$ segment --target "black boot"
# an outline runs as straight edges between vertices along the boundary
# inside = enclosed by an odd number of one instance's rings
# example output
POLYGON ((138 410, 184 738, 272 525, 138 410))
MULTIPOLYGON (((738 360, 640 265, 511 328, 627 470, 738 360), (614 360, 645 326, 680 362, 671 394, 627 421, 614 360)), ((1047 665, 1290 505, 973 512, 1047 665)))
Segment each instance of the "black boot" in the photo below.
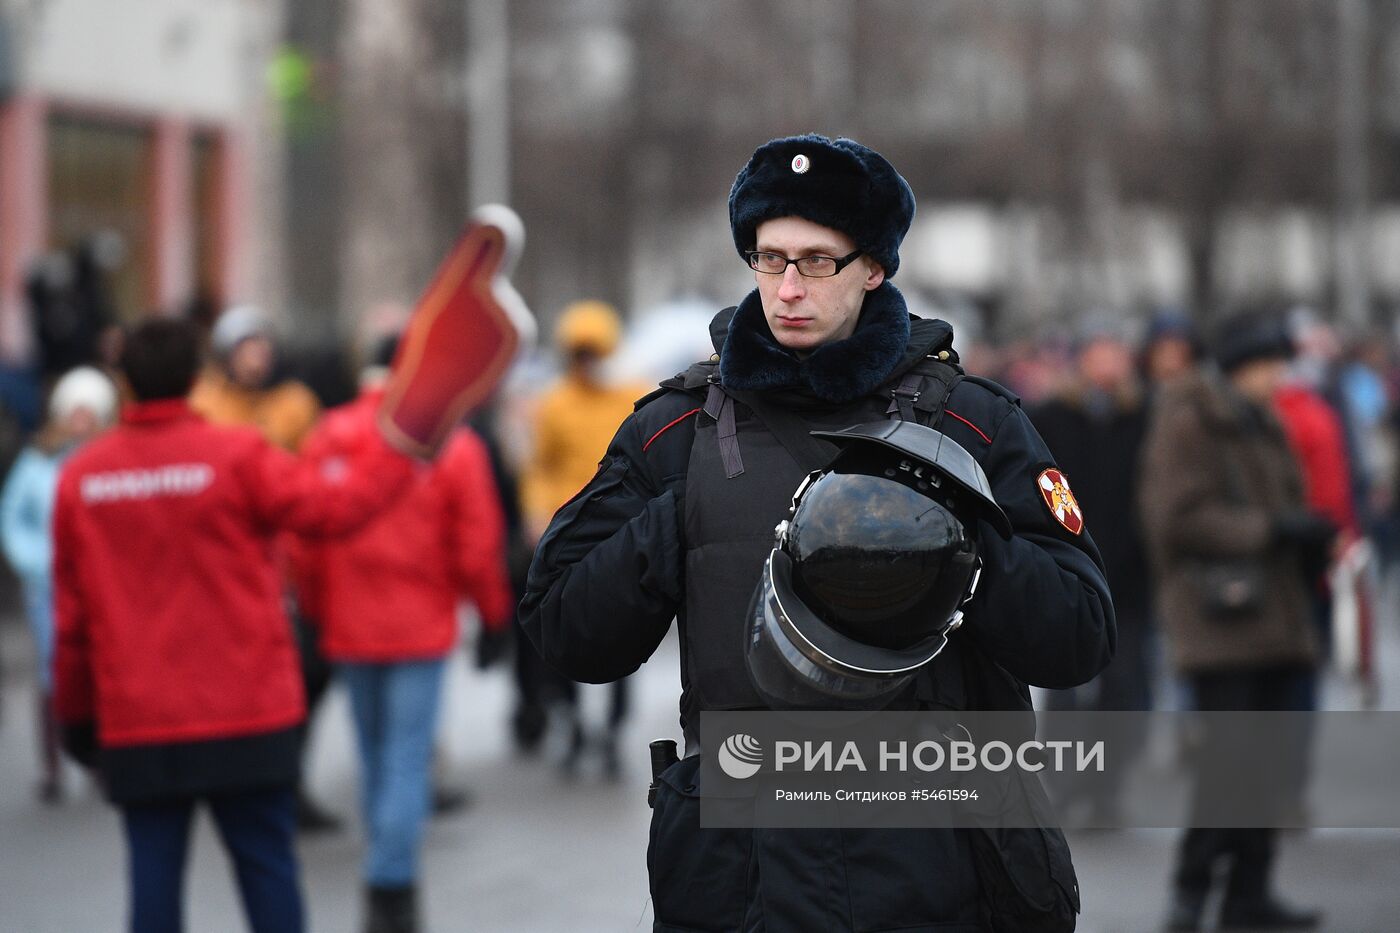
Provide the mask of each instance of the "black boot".
POLYGON ((473 805, 474 801, 470 792, 463 788, 448 787, 444 785, 437 784, 432 788, 430 810, 432 817, 444 816, 469 809, 473 805))
POLYGON ((609 729, 601 741, 601 751, 603 759, 603 768, 605 777, 610 781, 616 782, 622 778, 622 763, 619 742, 618 729, 609 729))
POLYGON ((313 800, 303 788, 298 788, 296 806, 297 830, 305 834, 338 832, 341 828, 341 820, 313 800))
POLYGON ((63 795, 60 753, 61 741, 59 724, 53 712, 52 697, 50 693, 40 690, 37 697, 38 732, 40 739, 41 759, 43 774, 37 789, 39 800, 46 805, 55 805, 61 802, 63 795))
POLYGON ((1178 889, 1173 895, 1168 911, 1165 929, 1169 933, 1196 933, 1200 930, 1206 894, 1193 891, 1183 891, 1178 889))
POLYGON ((560 769, 563 776, 567 778, 572 778, 576 776, 587 744, 587 735, 582 724, 577 718, 571 717, 567 727, 567 745, 560 763, 560 769))
POLYGON ((548 712, 541 703, 521 701, 512 716, 511 723, 513 739, 517 750, 525 755, 537 752, 545 737, 548 721, 548 712))
POLYGON ((1222 930, 1314 930, 1321 922, 1321 915, 1319 911, 1295 908, 1267 895, 1264 899, 1248 901, 1226 901, 1222 908, 1221 919, 1222 930))
POLYGON ((371 885, 366 888, 367 911, 364 933, 419 933, 415 886, 384 887, 371 885))

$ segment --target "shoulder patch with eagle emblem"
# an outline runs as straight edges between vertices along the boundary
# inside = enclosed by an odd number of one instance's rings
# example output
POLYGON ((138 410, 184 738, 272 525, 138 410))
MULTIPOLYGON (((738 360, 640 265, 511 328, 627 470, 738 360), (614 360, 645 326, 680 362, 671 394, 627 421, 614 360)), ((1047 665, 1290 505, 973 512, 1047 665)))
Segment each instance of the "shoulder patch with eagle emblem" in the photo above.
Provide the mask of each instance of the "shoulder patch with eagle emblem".
POLYGON ((1078 535, 1082 532, 1084 524, 1083 514, 1064 474, 1057 469, 1051 468, 1043 471, 1038 477, 1037 486, 1048 509, 1059 523, 1073 534, 1078 535))

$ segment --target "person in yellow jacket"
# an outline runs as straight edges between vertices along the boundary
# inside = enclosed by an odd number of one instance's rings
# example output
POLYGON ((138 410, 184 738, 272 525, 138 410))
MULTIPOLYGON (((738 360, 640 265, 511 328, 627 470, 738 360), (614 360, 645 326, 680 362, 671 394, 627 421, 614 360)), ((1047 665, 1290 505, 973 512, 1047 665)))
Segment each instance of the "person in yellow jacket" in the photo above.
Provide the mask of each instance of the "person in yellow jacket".
POLYGON ((533 446, 523 470, 521 494, 524 513, 536 540, 556 511, 592 478, 615 431, 647 389, 638 385, 609 385, 602 375, 602 365, 618 346, 622 325, 614 308, 600 301, 581 301, 566 307, 555 330, 555 344, 566 366, 563 376, 541 395, 533 421, 533 446))
MULTIPOLYGON (((532 451, 521 468, 520 497, 529 542, 536 542, 556 511, 592 479, 614 433, 633 408, 633 403, 649 390, 640 384, 610 385, 603 373, 604 363, 618 347, 622 327, 617 311, 603 301, 578 301, 565 309, 554 331, 555 345, 566 366, 562 377, 541 395, 532 421, 532 451)), ((521 690, 521 705, 516 711, 518 739, 521 716, 541 715, 541 703, 560 702, 568 719, 571 740, 564 764, 566 771, 573 771, 586 744, 575 684, 556 677, 542 676, 543 664, 528 641, 517 638, 517 675, 521 690)), ((617 736, 629 704, 626 681, 613 683, 606 731, 600 741, 605 771, 614 778, 620 771, 617 736)))
POLYGON ((321 407, 315 395, 305 384, 293 379, 273 381, 276 358, 270 322, 259 309, 246 305, 229 308, 220 316, 211 334, 210 348, 213 361, 200 376, 190 395, 190 406, 212 423, 229 425, 254 425, 270 442, 294 452, 319 418, 321 407))

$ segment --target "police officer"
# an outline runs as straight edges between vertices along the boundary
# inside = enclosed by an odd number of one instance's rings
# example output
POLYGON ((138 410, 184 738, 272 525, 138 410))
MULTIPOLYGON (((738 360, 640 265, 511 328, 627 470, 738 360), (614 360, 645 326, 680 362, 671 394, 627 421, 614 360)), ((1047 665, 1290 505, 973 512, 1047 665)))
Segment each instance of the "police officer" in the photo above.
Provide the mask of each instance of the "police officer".
POLYGON ((968 932, 986 928, 979 883, 966 834, 945 830, 700 830, 694 786, 699 760, 698 715, 701 711, 766 708, 746 669, 743 643, 751 597, 798 484, 837 450, 810 431, 835 431, 888 418, 927 422, 973 454, 1011 526, 1009 539, 988 528, 979 534, 985 576, 949 644, 889 706, 893 708, 1030 708, 1026 684, 1065 688, 1090 680, 1113 656, 1114 624, 1108 586, 1073 493, 1013 395, 993 383, 958 372, 951 328, 942 321, 914 319, 891 281, 915 207, 910 186, 880 154, 852 140, 809 135, 774 140, 760 147, 736 177, 728 202, 735 247, 754 272, 757 288, 710 325, 717 357, 661 385, 621 426, 591 482, 556 514, 537 549, 520 615, 544 659, 574 679, 603 683, 632 673, 649 657, 677 618, 682 649, 680 714, 688 755, 661 776, 648 861, 656 930, 788 930, 924 928, 968 932))

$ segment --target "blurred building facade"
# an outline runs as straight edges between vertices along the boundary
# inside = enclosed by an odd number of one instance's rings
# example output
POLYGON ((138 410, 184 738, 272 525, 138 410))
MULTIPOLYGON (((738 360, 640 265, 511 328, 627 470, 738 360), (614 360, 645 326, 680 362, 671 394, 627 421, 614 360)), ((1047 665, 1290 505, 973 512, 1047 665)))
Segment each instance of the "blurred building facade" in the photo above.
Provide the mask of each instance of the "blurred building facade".
POLYGON ((10 78, 0 77, 0 319, 13 331, 24 263, 96 219, 125 224, 133 256, 120 287, 127 307, 164 308, 201 293, 222 301, 237 292, 290 319, 294 342, 343 340, 372 306, 414 300, 473 202, 498 191, 522 214, 531 238, 516 278, 544 322, 578 296, 604 298, 630 313, 682 296, 733 302, 748 279, 730 245, 724 199, 735 171, 761 140, 798 131, 855 136, 885 152, 910 180, 921 201, 900 283, 918 299, 954 293, 982 309, 990 336, 1056 328, 1092 308, 1138 312, 1173 304, 1203 315, 1249 298, 1300 301, 1359 326, 1383 322, 1400 301, 1400 139, 1400 0, 1066 0, 989 4, 980 0, 747 2, 743 0, 130 0, 119 12, 105 0, 2 0, 10 78), (76 192, 88 177, 105 177, 101 195, 76 192))
POLYGON ((22 358, 28 349, 24 281, 35 260, 48 252, 68 250, 97 232, 120 233, 125 255, 110 281, 117 314, 127 320, 149 313, 175 313, 197 299, 221 305, 246 289, 255 197, 249 124, 250 88, 259 82, 262 56, 249 44, 259 7, 241 0, 136 0, 116 6, 103 0, 0 0, 0 72, 0 266, 0 349, 8 359, 22 358))
POLYGON ((320 157, 334 164, 342 206, 318 205, 356 259, 338 275, 336 301, 349 311, 382 296, 363 284, 401 281, 400 273, 366 275, 376 259, 402 253, 404 237, 442 252, 466 206, 473 174, 503 176, 532 237, 518 276, 526 296, 545 318, 580 294, 601 296, 630 311, 685 294, 733 301, 746 273, 729 248, 724 199, 734 173, 758 141, 804 130, 855 136, 888 153, 921 197, 902 282, 910 291, 972 295, 1000 333, 1060 324, 1092 307, 1137 310, 1172 304, 1203 313, 1249 298, 1295 299, 1366 325, 1400 302, 1400 267, 1386 260, 1400 244, 1400 177, 1391 154, 1400 141, 1400 3, 1392 0, 1061 0, 989 5, 978 0, 767 3, 670 0, 513 0, 499 17, 476 15, 501 0, 401 0, 394 4, 306 0, 290 18, 304 29, 290 40, 323 57, 328 82, 320 157), (480 131, 504 137, 505 165, 478 166, 480 131), (505 47, 505 80, 481 61, 505 47), (482 105, 484 82, 506 103, 482 105), (319 7, 322 39, 305 30, 319 7))

